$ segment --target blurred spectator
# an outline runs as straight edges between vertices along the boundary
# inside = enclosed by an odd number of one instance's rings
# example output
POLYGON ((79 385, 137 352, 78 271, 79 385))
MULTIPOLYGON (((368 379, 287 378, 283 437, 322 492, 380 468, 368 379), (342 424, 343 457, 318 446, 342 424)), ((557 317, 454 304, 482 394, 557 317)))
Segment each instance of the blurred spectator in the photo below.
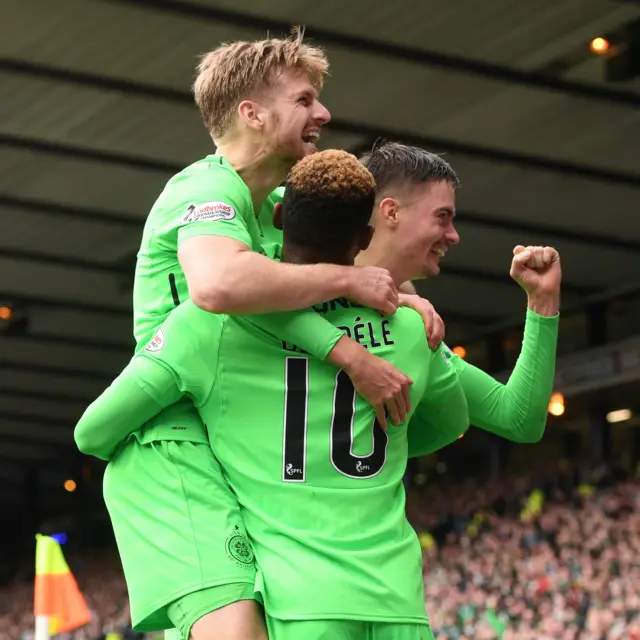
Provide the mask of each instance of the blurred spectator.
POLYGON ((577 483, 575 478, 563 474, 536 487, 531 477, 512 478, 480 487, 469 482, 451 489, 452 494, 432 488, 410 494, 409 511, 419 532, 428 523, 431 535, 422 537, 425 561, 425 597, 433 629, 438 640, 473 638, 490 640, 494 638, 525 640, 561 639, 574 640, 636 640, 640 637, 640 484, 637 479, 614 482, 609 474, 600 474, 597 486, 577 483))
MULTIPOLYGON (((419 535, 423 547, 426 602, 436 640, 493 640, 500 637, 506 640, 640 640, 640 479, 619 477, 602 469, 586 483, 576 472, 539 473, 503 478, 500 482, 471 480, 455 484, 442 482, 408 491, 407 512, 419 535)), ((58 636, 61 640, 131 640, 153 637, 131 631, 125 584, 115 552, 69 562, 94 615, 91 624, 75 633, 58 636)), ((33 583, 25 580, 0 591, 0 640, 33 640, 33 583)))

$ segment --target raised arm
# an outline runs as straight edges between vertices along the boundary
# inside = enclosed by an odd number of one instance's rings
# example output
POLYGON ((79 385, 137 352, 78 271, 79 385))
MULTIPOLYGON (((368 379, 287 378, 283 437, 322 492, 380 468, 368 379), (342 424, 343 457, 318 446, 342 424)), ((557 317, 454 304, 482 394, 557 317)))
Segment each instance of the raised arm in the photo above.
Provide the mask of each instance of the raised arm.
POLYGON ((521 353, 507 384, 502 384, 486 373, 454 356, 455 364, 468 402, 471 424, 509 440, 522 443, 534 443, 541 439, 545 429, 548 407, 553 388, 558 327, 558 317, 540 315, 528 308, 521 353))
POLYGON ((469 406, 472 424, 515 442, 538 442, 544 433, 549 402, 553 389, 558 331, 561 276, 561 267, 559 253, 551 247, 529 247, 517 246, 514 251, 510 275, 527 292, 528 304, 522 350, 508 382, 504 386, 477 368, 458 360, 456 364, 469 406))
MULTIPOLYGON (((561 268, 558 252, 549 247, 520 247, 515 247, 510 276, 527 292, 528 302, 522 350, 507 384, 501 383, 488 374, 448 351, 448 356, 457 372, 468 404, 470 424, 515 442, 532 443, 541 440, 546 423, 548 407, 553 388, 558 330, 561 268)), ((429 448, 424 427, 419 416, 413 418, 409 431, 409 453, 411 457, 426 455, 429 448)))

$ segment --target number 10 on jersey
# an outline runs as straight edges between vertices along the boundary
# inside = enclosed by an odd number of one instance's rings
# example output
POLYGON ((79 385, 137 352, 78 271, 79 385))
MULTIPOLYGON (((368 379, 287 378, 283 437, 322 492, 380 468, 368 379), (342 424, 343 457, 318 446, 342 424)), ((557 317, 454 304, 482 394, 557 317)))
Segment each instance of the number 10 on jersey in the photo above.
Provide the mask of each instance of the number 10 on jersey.
MULTIPOLYGON (((371 450, 369 454, 362 456, 353 453, 354 433, 357 418, 355 408, 356 392, 347 374, 343 371, 339 371, 336 376, 334 389, 330 432, 327 441, 327 453, 335 470, 342 475, 356 479, 366 479, 375 476, 383 469, 386 459, 388 437, 375 418, 370 422, 371 450)), ((306 482, 307 435, 309 392, 309 362, 307 357, 286 357, 285 370, 285 381, 282 482, 306 482)), ((323 452, 314 452, 316 456, 323 452)))

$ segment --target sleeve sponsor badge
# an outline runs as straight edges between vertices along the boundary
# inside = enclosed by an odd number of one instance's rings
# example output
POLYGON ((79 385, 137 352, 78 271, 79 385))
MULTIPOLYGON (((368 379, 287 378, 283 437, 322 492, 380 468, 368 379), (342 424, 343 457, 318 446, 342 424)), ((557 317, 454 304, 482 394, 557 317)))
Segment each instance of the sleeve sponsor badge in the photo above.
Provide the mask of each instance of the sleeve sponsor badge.
POLYGON ((165 345, 165 339, 164 334, 162 329, 159 329, 153 338, 149 342, 144 349, 149 352, 154 353, 161 351, 165 345))
POLYGON ((182 219, 182 223, 188 223, 200 221, 232 220, 236 215, 236 209, 230 205, 220 201, 212 201, 197 205, 191 204, 188 208, 182 219))

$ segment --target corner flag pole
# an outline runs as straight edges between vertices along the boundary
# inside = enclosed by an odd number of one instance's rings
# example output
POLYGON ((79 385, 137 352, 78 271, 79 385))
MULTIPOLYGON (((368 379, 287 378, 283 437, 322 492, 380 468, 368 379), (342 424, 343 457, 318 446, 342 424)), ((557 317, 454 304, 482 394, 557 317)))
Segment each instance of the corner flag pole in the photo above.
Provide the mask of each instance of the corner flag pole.
POLYGON ((35 631, 34 640, 50 640, 50 617, 48 616, 39 615, 35 617, 35 631))

